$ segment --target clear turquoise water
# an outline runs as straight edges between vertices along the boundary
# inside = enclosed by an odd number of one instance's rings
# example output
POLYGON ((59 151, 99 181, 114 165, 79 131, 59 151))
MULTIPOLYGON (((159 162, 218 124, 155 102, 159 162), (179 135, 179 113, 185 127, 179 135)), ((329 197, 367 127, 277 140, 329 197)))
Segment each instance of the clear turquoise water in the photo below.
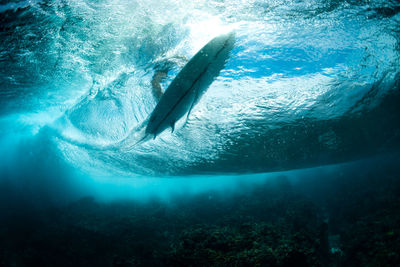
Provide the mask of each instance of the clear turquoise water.
MULTIPOLYGON (((36 184, 36 177, 48 177, 49 182, 57 184, 59 180, 79 181, 78 189, 106 184, 117 184, 118 188, 126 188, 126 182, 137 187, 159 182, 158 178, 196 176, 193 187, 198 189, 197 176, 215 179, 209 186, 228 186, 237 175, 299 169, 351 161, 399 151, 399 24, 398 3, 389 1, 350 2, 288 1, 210 1, 205 3, 180 1, 21 1, 1 3, 0 82, 0 113, 1 173, 15 183, 20 179, 36 184), (156 71, 168 69, 168 74, 162 85, 164 90, 182 67, 207 41, 221 33, 232 29, 237 33, 236 45, 225 68, 194 108, 186 124, 181 120, 175 133, 166 131, 153 140, 134 146, 137 141, 132 133, 148 116, 157 103, 152 95, 151 80, 156 71)), ((164 182, 166 188, 175 188, 175 182, 164 182)), ((244 180, 258 180, 243 175, 244 180)))

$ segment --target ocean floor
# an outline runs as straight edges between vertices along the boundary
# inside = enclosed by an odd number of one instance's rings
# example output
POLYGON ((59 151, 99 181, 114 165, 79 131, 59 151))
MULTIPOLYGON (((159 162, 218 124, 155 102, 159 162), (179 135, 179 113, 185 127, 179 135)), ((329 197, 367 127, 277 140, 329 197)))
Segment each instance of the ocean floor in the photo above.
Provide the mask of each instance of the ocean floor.
POLYGON ((400 262, 400 189, 398 159, 388 163, 381 160, 366 163, 361 162, 341 166, 332 171, 311 171, 312 175, 295 179, 280 174, 261 185, 251 186, 244 184, 234 193, 225 194, 220 191, 209 191, 190 196, 186 195, 176 195, 166 200, 156 198, 146 201, 129 201, 101 202, 89 197, 60 206, 48 205, 21 196, 20 192, 9 191, 0 196, 3 217, 0 222, 0 266, 7 266, 398 266, 400 262))

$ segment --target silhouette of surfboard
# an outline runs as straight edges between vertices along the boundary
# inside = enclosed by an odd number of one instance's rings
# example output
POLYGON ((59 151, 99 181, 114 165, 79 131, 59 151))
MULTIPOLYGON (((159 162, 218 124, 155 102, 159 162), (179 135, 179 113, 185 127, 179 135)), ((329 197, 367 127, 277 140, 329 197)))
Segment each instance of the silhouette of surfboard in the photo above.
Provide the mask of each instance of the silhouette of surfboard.
POLYGON ((145 131, 145 136, 153 135, 154 139, 159 134, 169 127, 173 130, 176 122, 186 114, 189 116, 191 110, 201 96, 208 88, 224 67, 225 63, 229 57, 229 55, 234 46, 235 39, 235 35, 233 32, 221 35, 211 40, 188 62, 171 83, 150 115, 145 131))

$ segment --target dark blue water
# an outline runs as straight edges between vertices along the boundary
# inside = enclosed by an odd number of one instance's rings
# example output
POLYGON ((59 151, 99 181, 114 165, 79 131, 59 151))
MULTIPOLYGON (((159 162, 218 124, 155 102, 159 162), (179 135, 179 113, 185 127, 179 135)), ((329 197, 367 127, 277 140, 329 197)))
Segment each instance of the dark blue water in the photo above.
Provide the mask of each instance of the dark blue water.
POLYGON ((36 236, 28 239, 28 245, 1 243, 0 265, 29 266, 38 260, 44 266, 58 265, 75 256, 77 265, 131 266, 152 264, 189 265, 202 258, 198 265, 267 264, 274 266, 290 266, 291 260, 304 261, 306 266, 341 265, 394 264, 400 261, 393 246, 399 235, 394 214, 399 213, 397 185, 400 142, 400 7, 397 1, 210 1, 203 2, 172 1, 0 1, 0 173, 1 209, 5 222, 1 227, 0 236, 8 240, 14 235, 36 236), (135 133, 157 104, 152 92, 152 79, 159 70, 168 73, 161 84, 164 90, 192 56, 212 38, 229 30, 236 31, 236 44, 225 68, 194 107, 187 121, 181 120, 172 134, 168 129, 153 140, 138 144, 135 133), (124 239, 123 245, 136 247, 135 253, 116 247, 98 249, 121 257, 97 259, 95 251, 85 251, 81 242, 84 237, 92 247, 98 238, 106 243, 122 238, 116 214, 106 216, 121 200, 133 204, 135 212, 123 205, 120 220, 133 217, 138 219, 126 223, 127 231, 150 224, 149 232, 160 232, 160 236, 142 236, 143 245, 124 239), (69 229, 70 225, 78 231, 68 234, 77 249, 67 255, 58 251, 50 261, 43 261, 49 254, 39 252, 42 245, 46 251, 65 236, 53 236, 49 229, 69 229), (360 258, 349 256, 359 244, 365 243, 366 226, 374 220, 381 222, 370 239, 372 245, 360 248, 360 258), (215 239, 222 239, 221 244, 208 240, 199 247, 182 245, 208 234, 215 239), (257 238, 267 229, 284 238, 276 241, 257 238), (293 238, 302 231, 309 239, 308 246, 293 238), (292 246, 293 255, 285 258, 284 249, 276 244, 292 246), (166 243, 155 252, 149 248, 163 238, 166 243), (137 246, 148 249, 140 259, 137 246), (107 223, 118 225, 107 235, 107 223), (310 210, 298 206, 310 200, 310 210), (249 248, 246 242, 257 242, 262 245, 249 248), (370 209, 386 211, 384 215, 377 212, 367 215, 370 209), (307 213, 313 218, 305 229, 307 213), (280 214, 279 208, 297 215, 280 214), (229 242, 236 238, 240 245, 234 246, 229 242), (310 251, 295 250, 299 246, 307 247, 310 251), (67 222, 50 224, 52 219, 67 222), (214 256, 203 254, 210 248, 214 256), (239 254, 250 250, 253 256, 239 254), (91 255, 87 261, 82 260, 86 254, 91 255), (222 231, 229 239, 218 236, 222 231), (77 202, 81 197, 94 197, 77 202), (172 222, 179 220, 175 229, 172 222), (37 236, 46 236, 39 242, 37 236), (10 225, 23 225, 14 229, 10 225))

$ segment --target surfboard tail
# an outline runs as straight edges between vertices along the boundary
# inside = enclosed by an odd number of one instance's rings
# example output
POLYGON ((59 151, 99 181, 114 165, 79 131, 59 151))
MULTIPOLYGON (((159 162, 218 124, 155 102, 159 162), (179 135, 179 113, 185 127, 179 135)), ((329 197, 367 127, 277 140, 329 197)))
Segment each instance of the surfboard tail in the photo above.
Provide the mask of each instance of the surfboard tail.
POLYGON ((142 144, 148 141, 152 138, 152 134, 151 134, 146 131, 146 127, 148 122, 148 119, 144 121, 136 128, 130 133, 128 137, 127 137, 119 144, 119 148, 123 150, 131 150, 137 146, 142 144))
POLYGON ((146 134, 146 132, 144 135, 131 145, 131 149, 132 148, 138 145, 142 144, 146 142, 152 138, 150 134, 146 134))

